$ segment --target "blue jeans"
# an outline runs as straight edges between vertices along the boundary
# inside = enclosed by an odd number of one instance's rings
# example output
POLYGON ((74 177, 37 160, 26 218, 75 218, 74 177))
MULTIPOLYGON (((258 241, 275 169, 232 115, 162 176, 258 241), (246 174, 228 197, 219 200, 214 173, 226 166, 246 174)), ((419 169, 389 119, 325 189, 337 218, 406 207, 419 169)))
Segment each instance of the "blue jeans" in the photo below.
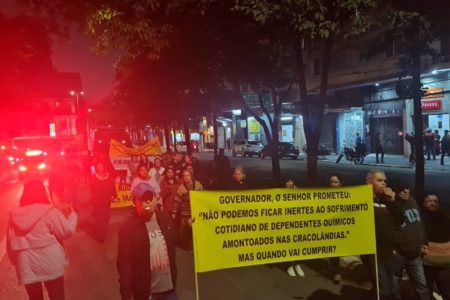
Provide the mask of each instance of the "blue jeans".
POLYGON ((394 277, 394 262, 392 257, 386 258, 379 258, 376 260, 375 259, 375 255, 361 255, 361 259, 366 266, 369 272, 370 279, 373 286, 371 293, 370 299, 389 300, 395 300, 395 289, 393 277, 394 277), (378 283, 378 293, 377 291, 377 282, 378 283), (379 293, 379 299, 376 295, 379 293), (377 263, 375 266, 375 260, 377 263), (376 277, 378 272, 378 278, 376 277))
POLYGON ((434 156, 433 157, 434 160, 436 158, 435 149, 434 145, 428 146, 427 144, 426 149, 427 157, 428 161, 430 159, 430 155, 434 156))
MULTIPOLYGON (((410 259, 400 255, 394 255, 395 265, 395 273, 400 275, 405 268, 409 276, 411 282, 417 295, 419 300, 430 300, 430 296, 428 288, 426 282, 424 270, 422 260, 420 256, 414 259, 410 259)), ((399 296, 400 292, 396 284, 396 294, 399 296)))

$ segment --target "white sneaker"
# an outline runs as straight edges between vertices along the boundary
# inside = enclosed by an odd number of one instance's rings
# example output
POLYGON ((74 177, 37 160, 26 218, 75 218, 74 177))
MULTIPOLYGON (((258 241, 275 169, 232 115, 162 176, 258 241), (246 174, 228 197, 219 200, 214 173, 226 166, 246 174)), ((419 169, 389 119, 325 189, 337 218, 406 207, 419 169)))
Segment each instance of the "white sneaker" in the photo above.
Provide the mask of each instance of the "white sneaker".
POLYGON ((293 277, 297 276, 296 272, 294 271, 294 267, 292 266, 290 266, 287 270, 288 275, 293 277))
POLYGON ((301 277, 305 277, 305 273, 304 272, 299 264, 295 264, 294 268, 297 275, 301 277))

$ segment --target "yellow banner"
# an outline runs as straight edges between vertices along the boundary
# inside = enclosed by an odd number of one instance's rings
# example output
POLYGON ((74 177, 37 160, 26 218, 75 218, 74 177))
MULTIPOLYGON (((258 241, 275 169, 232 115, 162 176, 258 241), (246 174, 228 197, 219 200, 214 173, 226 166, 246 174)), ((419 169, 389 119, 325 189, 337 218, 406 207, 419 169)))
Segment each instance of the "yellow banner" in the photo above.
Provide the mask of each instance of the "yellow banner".
POLYGON ((112 209, 113 208, 126 207, 131 206, 133 205, 132 198, 131 188, 131 184, 125 183, 117 183, 116 181, 115 186, 118 201, 115 202, 111 204, 112 209))
POLYGON ((372 192, 370 185, 343 188, 303 189, 274 189, 239 191, 191 192, 191 207, 193 219, 194 249, 196 273, 229 268, 279 262, 339 256, 376 253, 372 192))
POLYGON ((109 151, 109 157, 111 158, 119 156, 138 156, 143 154, 150 155, 158 155, 162 154, 159 139, 156 137, 151 140, 145 144, 140 147, 134 148, 129 148, 117 141, 113 139, 111 139, 109 151))

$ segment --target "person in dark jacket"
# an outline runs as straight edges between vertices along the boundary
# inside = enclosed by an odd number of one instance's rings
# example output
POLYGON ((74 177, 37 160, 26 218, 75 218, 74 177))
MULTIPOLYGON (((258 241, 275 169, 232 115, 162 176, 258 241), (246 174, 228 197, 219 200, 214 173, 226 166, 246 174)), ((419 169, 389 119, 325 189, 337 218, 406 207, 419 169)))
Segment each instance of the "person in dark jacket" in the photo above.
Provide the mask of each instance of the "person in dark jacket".
POLYGON ((434 285, 436 285, 438 291, 444 300, 450 300, 450 222, 450 218, 445 215, 439 204, 439 198, 437 194, 431 191, 427 191, 424 198, 422 210, 423 221, 425 228, 428 243, 423 258, 426 280, 430 293, 430 298, 433 293, 434 285))
POLYGON ((102 242, 106 239, 110 216, 110 208, 111 202, 115 200, 117 196, 115 188, 114 180, 106 169, 106 166, 102 162, 98 161, 95 166, 95 171, 92 176, 91 183, 92 198, 93 214, 95 219, 95 223, 91 231, 91 233, 97 241, 102 242))
POLYGON ((436 158, 436 156, 434 142, 435 137, 431 129, 427 129, 423 137, 426 151, 427 156, 427 160, 430 160, 430 155, 432 155, 434 161, 436 158))
POLYGON ((450 156, 450 137, 449 132, 450 131, 446 130, 444 131, 444 135, 441 140, 441 165, 444 165, 444 159, 445 155, 450 156))
POLYGON ((394 245, 394 227, 403 222, 399 216, 393 213, 393 204, 395 200, 396 194, 391 188, 387 186, 387 178, 385 174, 382 170, 372 170, 367 173, 366 178, 366 183, 371 185, 373 190, 375 225, 377 255, 376 266, 374 257, 371 255, 362 255, 361 258, 369 270, 373 287, 377 287, 377 281, 376 274, 378 273, 379 300, 391 300, 395 299, 394 295, 395 289, 393 277, 394 275, 394 263, 393 259, 394 245))
POLYGON ((128 218, 123 224, 119 232, 117 261, 117 267, 119 275, 120 292, 122 300, 174 300, 178 299, 175 292, 177 277, 177 271, 175 254, 176 232, 170 217, 167 213, 155 210, 157 203, 156 198, 152 192, 148 190, 135 200, 135 209, 133 215, 128 218))
POLYGON ((245 190, 249 188, 247 182, 246 172, 242 166, 239 165, 235 167, 233 174, 232 180, 229 187, 230 190, 245 190))
POLYGON ((229 182, 229 177, 231 173, 231 168, 229 159, 224 153, 224 149, 220 148, 217 156, 214 161, 216 165, 217 181, 217 189, 222 190, 226 190, 228 186, 229 182))
MULTIPOLYGON (((396 200, 394 203, 395 210, 399 217, 403 217, 403 222, 394 228, 394 246, 395 252, 394 256, 395 270, 395 274, 397 278, 401 278, 403 269, 407 271, 411 282, 417 295, 417 299, 424 300, 430 299, 426 283, 422 259, 421 256, 424 252, 426 241, 424 228, 419 208, 415 199, 410 196, 410 189, 408 185, 397 181, 396 194, 396 200)), ((398 298, 400 295, 400 290, 398 286, 396 291, 398 298)))

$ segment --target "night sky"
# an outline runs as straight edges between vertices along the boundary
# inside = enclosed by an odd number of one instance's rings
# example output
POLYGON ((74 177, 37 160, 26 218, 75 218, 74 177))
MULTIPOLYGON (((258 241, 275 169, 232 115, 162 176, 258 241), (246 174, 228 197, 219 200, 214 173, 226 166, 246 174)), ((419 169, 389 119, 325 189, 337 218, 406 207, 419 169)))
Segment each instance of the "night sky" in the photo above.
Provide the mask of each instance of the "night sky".
MULTIPOLYGON (((113 87, 114 75, 113 62, 114 64, 114 54, 109 54, 104 57, 100 57, 91 52, 89 48, 93 45, 93 41, 86 36, 76 30, 74 25, 71 34, 71 42, 64 43, 58 42, 54 37, 53 52, 53 63, 55 68, 61 72, 79 72, 82 78, 84 91, 89 102, 98 102, 107 95, 113 87)), ((1 0, 0 11, 8 15, 19 14, 21 11, 15 0, 1 0)))

